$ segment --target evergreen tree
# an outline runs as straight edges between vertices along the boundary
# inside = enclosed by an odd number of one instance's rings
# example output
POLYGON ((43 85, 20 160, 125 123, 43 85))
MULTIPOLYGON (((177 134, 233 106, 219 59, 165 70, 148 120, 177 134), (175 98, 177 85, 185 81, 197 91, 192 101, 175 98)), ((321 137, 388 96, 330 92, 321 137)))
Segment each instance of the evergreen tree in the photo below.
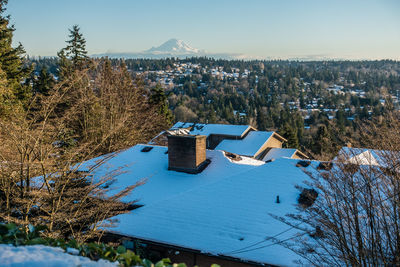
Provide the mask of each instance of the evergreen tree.
POLYGON ((162 85, 157 84, 156 87, 152 88, 150 97, 149 102, 152 105, 158 106, 159 108, 159 114, 165 117, 166 120, 169 125, 172 124, 173 120, 173 116, 168 106, 167 96, 165 94, 164 89, 160 86, 162 85))
POLYGON ((337 125, 340 130, 341 131, 343 132, 345 128, 346 119, 344 110, 341 107, 336 113, 336 115, 337 125))
POLYGON ((6 80, 7 86, 12 92, 7 96, 9 103, 20 104, 25 104, 28 99, 30 98, 31 90, 29 85, 23 83, 26 77, 28 77, 32 68, 24 67, 23 56, 25 52, 22 45, 20 44, 15 48, 12 47, 12 42, 14 27, 9 25, 10 16, 3 16, 8 0, 0 0, 0 67, 2 70, 6 80))
POLYGON ((214 109, 212 107, 212 105, 207 116, 206 124, 207 123, 215 123, 217 122, 216 113, 214 109))
POLYGON ((287 139, 286 147, 289 148, 299 148, 299 140, 297 134, 296 128, 295 128, 288 124, 290 123, 285 123, 283 127, 280 132, 281 135, 287 139))
POLYGON ((12 92, 8 86, 7 83, 6 74, 0 67, 0 116, 3 116, 11 111, 12 107, 12 103, 9 102, 13 99, 12 95, 12 92))
POLYGON ((55 81, 53 77, 48 71, 46 66, 44 66, 41 70, 36 80, 35 78, 34 84, 34 88, 33 88, 36 93, 40 93, 44 95, 48 95, 50 90, 54 86, 56 81, 55 81))
POLYGON ((257 109, 256 123, 257 121, 257 129, 261 131, 265 131, 267 128, 267 119, 266 114, 262 111, 264 110, 259 109, 258 111, 257 109))
POLYGON ((330 132, 329 132, 327 127, 323 124, 319 126, 319 127, 315 137, 313 141, 312 148, 312 152, 321 155, 324 153, 328 153, 331 151, 332 143, 330 132))
POLYGON ((65 42, 69 45, 57 53, 60 59, 60 76, 62 76, 72 68, 72 70, 82 69, 87 61, 88 58, 86 48, 86 41, 84 38, 82 33, 80 33, 80 29, 78 25, 73 25, 72 29, 69 29, 69 37, 70 39, 65 42))

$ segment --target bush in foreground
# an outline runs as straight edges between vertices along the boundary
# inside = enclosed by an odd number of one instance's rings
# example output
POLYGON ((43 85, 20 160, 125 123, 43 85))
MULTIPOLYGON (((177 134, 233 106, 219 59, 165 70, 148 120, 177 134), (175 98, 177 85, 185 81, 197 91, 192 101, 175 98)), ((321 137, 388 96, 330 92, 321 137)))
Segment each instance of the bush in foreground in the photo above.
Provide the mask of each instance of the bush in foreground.
MULTIPOLYGON (((10 222, 9 224, 0 224, 0 243, 5 244, 11 244, 16 246, 31 245, 43 245, 62 248, 68 253, 71 249, 75 249, 78 251, 78 255, 87 257, 93 260, 97 260, 102 259, 114 262, 118 261, 121 266, 168 267, 186 267, 186 264, 182 263, 177 264, 172 262, 168 259, 163 259, 154 264, 149 259, 143 259, 132 251, 127 249, 123 246, 118 246, 117 248, 101 243, 79 243, 75 240, 67 241, 63 239, 56 239, 41 236, 41 232, 45 230, 46 228, 42 226, 38 226, 28 225, 27 227, 19 226, 10 222)), ((212 267, 220 267, 214 264, 212 267)))

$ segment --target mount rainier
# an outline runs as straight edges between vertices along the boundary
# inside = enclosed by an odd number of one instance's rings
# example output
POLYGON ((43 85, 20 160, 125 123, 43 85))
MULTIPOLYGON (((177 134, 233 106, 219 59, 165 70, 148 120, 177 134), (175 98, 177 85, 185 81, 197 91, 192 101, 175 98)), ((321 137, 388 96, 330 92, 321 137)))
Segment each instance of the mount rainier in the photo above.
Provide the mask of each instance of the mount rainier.
POLYGON ((209 53, 204 50, 197 49, 192 47, 183 41, 174 38, 165 42, 157 47, 153 47, 147 50, 140 52, 132 53, 128 52, 124 53, 112 53, 96 54, 91 57, 98 57, 121 58, 146 58, 155 59, 175 57, 179 58, 194 57, 200 57, 204 56, 211 57, 218 59, 244 59, 249 58, 242 54, 224 53, 209 53))

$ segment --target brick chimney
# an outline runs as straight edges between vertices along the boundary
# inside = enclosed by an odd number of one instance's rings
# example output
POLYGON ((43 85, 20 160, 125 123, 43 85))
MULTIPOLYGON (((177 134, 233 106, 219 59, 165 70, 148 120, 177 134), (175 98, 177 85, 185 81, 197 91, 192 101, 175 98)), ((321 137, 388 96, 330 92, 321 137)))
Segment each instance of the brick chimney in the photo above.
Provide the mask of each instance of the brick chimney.
POLYGON ((168 158, 169 162, 168 169, 171 170, 195 174, 200 172, 207 166, 209 162, 206 158, 206 136, 202 135, 168 135, 168 158))

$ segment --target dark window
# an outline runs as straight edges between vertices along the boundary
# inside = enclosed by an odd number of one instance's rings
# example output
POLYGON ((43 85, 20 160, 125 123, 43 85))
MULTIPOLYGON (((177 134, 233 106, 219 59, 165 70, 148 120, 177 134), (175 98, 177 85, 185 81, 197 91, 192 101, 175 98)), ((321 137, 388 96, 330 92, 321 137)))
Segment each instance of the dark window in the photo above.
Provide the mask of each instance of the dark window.
POLYGON ((308 167, 311 163, 312 162, 301 160, 303 161, 298 161, 296 165, 298 167, 304 167, 304 168, 308 167))

